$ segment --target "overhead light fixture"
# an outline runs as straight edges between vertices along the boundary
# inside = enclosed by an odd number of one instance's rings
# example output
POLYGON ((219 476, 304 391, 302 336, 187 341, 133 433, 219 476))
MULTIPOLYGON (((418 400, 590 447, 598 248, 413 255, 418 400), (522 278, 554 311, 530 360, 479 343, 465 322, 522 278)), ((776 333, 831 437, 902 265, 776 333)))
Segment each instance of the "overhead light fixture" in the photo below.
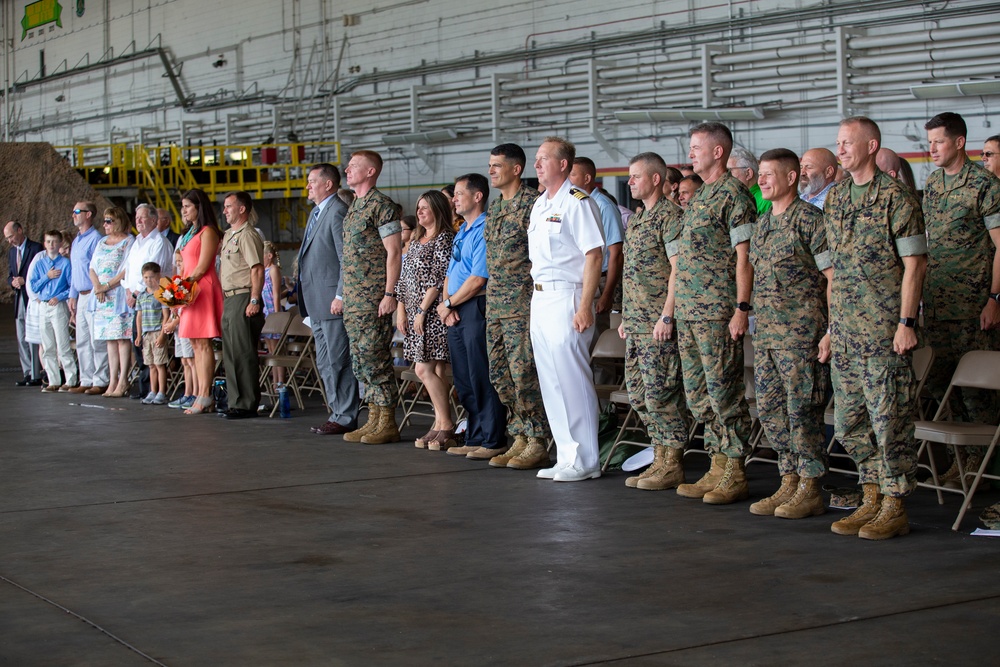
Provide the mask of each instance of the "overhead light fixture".
POLYGON ((959 82, 922 84, 910 87, 911 94, 918 99, 936 99, 969 96, 980 96, 1000 94, 1000 79, 990 79, 986 80, 968 80, 959 82))
POLYGON ((458 138, 458 134, 454 130, 448 129, 442 129, 430 131, 401 134, 382 135, 382 143, 385 145, 394 145, 427 144, 448 141, 458 138))
POLYGON ((764 108, 758 107, 734 107, 732 108, 677 108, 658 110, 636 110, 618 111, 614 113, 616 120, 623 122, 695 121, 716 120, 727 120, 731 121, 744 120, 759 120, 765 118, 764 108))

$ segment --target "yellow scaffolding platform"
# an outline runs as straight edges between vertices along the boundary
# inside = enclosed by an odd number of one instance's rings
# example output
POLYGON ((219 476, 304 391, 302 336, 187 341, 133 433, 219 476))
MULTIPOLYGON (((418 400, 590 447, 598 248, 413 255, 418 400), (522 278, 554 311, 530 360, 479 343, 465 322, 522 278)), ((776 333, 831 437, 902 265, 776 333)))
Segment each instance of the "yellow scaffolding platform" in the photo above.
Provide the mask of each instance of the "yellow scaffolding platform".
POLYGON ((189 189, 201 188, 212 198, 233 190, 243 190, 258 198, 268 196, 286 199, 299 199, 305 196, 307 168, 323 161, 339 166, 341 159, 340 142, 302 142, 296 143, 253 145, 218 145, 193 147, 163 146, 148 146, 126 143, 55 146, 94 188, 100 190, 134 190, 136 197, 171 212, 177 232, 182 225, 178 208, 180 196, 189 189))

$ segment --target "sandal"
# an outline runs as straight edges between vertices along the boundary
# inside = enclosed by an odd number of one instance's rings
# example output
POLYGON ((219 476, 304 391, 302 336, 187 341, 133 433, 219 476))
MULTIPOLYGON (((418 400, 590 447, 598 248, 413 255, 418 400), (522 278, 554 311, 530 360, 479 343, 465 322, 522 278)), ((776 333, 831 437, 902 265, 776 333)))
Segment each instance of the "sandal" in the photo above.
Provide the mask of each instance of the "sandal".
POLYGON ((457 443, 454 437, 454 428, 436 431, 432 439, 426 441, 427 449, 434 451, 445 451, 450 447, 455 446, 457 443))
POLYGON ((212 411, 214 408, 214 402, 212 398, 206 397, 197 397, 191 407, 185 410, 183 414, 192 415, 212 411))
POLYGON ((424 435, 415 440, 415 447, 420 448, 426 448, 428 441, 432 440, 438 432, 432 428, 424 435))

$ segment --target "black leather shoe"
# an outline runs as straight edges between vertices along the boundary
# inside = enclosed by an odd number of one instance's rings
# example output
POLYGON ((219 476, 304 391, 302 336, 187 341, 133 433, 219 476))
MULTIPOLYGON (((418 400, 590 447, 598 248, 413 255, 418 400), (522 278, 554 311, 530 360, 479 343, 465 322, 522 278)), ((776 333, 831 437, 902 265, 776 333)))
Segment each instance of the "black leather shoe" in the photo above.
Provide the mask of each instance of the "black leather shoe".
POLYGON ((221 415, 227 419, 240 419, 253 418, 257 417, 256 411, 231 408, 221 415))
POLYGON ((44 382, 42 378, 36 378, 38 379, 33 379, 29 380, 26 386, 30 386, 35 387, 41 386, 45 383, 44 382))
POLYGON ((20 380, 15 382, 16 386, 21 387, 25 387, 30 385, 31 380, 29 376, 25 376, 20 380))

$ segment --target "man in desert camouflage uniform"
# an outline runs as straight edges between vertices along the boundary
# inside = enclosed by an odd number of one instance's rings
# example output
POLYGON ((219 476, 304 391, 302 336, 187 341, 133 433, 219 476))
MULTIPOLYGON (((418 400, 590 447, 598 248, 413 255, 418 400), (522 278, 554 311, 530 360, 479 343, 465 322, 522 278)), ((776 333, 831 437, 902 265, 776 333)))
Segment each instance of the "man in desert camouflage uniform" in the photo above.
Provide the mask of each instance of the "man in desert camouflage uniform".
POLYGON ((683 210, 663 195, 663 183, 666 177, 666 163, 657 153, 642 153, 629 160, 629 181, 632 197, 642 201, 643 210, 633 216, 625 233, 623 280, 623 312, 619 333, 626 342, 626 382, 630 403, 645 425, 654 448, 654 462, 642 474, 626 478, 626 487, 650 490, 673 489, 684 481, 682 458, 690 424, 690 414, 685 400, 680 358, 674 333, 674 269, 677 251, 670 253, 667 248, 675 245, 680 232, 683 210))
MULTIPOLYGON (((924 321, 929 343, 935 352, 935 360, 928 378, 928 389, 936 399, 941 400, 962 354, 974 350, 1000 350, 1000 256, 1000 180, 968 158, 965 148, 967 128, 961 115, 945 112, 934 117, 926 124, 932 161, 939 168, 927 178, 922 206, 928 237, 928 268, 924 299, 924 321)), ((957 387, 950 398, 953 417, 968 422, 994 423, 1000 406, 996 392, 957 387)), ((981 463, 985 448, 963 448, 968 458, 964 469, 974 471, 981 463)), ((943 477, 957 482, 958 468, 956 464, 943 477)))
POLYGON ((365 385, 369 410, 369 421, 359 429, 345 434, 344 440, 369 444, 380 444, 400 441, 395 415, 398 394, 390 351, 393 328, 392 314, 396 311, 395 289, 401 270, 401 227, 397 206, 375 186, 382 167, 382 158, 372 150, 353 153, 346 169, 347 184, 353 188, 356 197, 344 218, 343 275, 343 312, 345 329, 348 335, 354 375, 365 385))
POLYGON ((488 272, 486 313, 490 379, 508 413, 508 432, 514 436, 514 443, 508 451, 490 460, 490 466, 523 469, 547 467, 550 462, 545 442, 550 436, 539 386, 530 340, 530 308, 533 285, 530 273, 527 231, 532 206, 539 193, 521 182, 521 178, 526 162, 526 156, 522 148, 514 144, 500 144, 492 150, 489 162, 490 184, 502 193, 490 205, 484 231, 488 272))
POLYGON ((863 490, 863 503, 853 514, 832 524, 833 533, 882 540, 910 532, 903 499, 917 487, 913 422, 916 383, 910 353, 917 345, 916 320, 926 263, 927 246, 920 206, 910 189, 877 168, 875 158, 881 139, 878 126, 866 117, 852 117, 841 121, 837 139, 838 159, 851 177, 836 184, 828 194, 824 210, 834 272, 830 303, 832 363, 835 409, 835 435, 856 463, 863 490))
POLYGON ((727 504, 749 497, 744 461, 749 451, 751 421, 745 396, 743 336, 748 328, 753 272, 748 260, 748 248, 756 216, 756 205, 747 188, 728 171, 727 163, 733 143, 731 131, 720 123, 704 123, 690 130, 690 157, 695 171, 705 182, 688 204, 677 246, 676 311, 679 345, 687 404, 696 420, 704 423, 705 445, 712 456, 711 468, 696 484, 681 484, 676 492, 683 497, 700 498, 707 504, 727 504))
POLYGON ((828 472, 824 458, 824 409, 830 352, 827 325, 826 288, 833 275, 822 210, 796 196, 801 166, 796 155, 787 149, 773 149, 761 155, 758 178, 762 196, 773 205, 758 221, 750 245, 750 260, 754 269, 754 302, 757 322, 754 337, 754 372, 757 403, 761 425, 777 455, 782 484, 776 493, 751 505, 752 514, 794 519, 825 513, 825 504, 820 492, 819 479, 828 472))

